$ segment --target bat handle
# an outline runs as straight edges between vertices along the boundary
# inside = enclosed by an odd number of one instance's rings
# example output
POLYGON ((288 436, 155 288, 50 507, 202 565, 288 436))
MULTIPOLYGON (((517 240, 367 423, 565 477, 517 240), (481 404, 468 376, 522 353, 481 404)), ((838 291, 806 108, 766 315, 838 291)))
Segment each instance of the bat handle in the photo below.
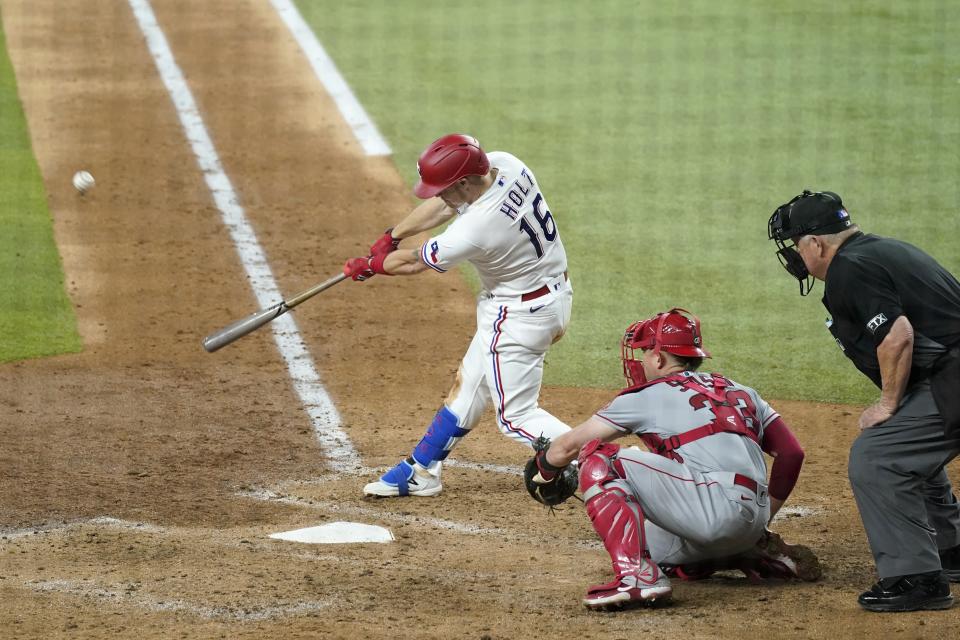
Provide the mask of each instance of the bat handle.
POLYGON ((289 310, 310 298, 323 291, 342 281, 348 277, 345 273, 338 273, 319 284, 288 299, 284 303, 289 310))

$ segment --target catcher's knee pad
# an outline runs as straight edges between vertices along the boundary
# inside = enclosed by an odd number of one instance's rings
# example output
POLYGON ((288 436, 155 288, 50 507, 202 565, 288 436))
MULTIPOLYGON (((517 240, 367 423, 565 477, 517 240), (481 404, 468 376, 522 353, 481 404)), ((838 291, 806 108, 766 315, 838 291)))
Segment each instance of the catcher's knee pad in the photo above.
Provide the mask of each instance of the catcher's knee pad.
POLYGON ((603 485, 612 480, 624 478, 622 467, 616 457, 621 446, 611 443, 606 443, 597 439, 584 444, 578 457, 579 471, 579 487, 585 503, 603 490, 603 485))
POLYGON ((459 428, 459 418, 444 405, 437 413, 427 431, 414 450, 412 456, 415 461, 424 467, 428 467, 434 462, 443 460, 448 456, 449 452, 461 438, 467 434, 470 430, 459 428))

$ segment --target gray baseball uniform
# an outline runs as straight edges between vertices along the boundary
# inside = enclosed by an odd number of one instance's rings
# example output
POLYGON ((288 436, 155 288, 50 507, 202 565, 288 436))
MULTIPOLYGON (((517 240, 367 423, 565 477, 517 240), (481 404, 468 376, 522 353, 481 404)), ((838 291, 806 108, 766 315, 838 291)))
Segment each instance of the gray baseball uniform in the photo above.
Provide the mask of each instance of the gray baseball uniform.
POLYGON ((779 416, 753 389, 712 374, 686 372, 622 393, 596 414, 620 431, 638 434, 653 450, 666 443, 664 455, 632 448, 621 449, 618 459, 627 478, 615 483, 638 499, 644 512, 646 538, 652 559, 658 563, 681 564, 735 554, 751 548, 762 535, 769 516, 766 463, 759 443, 765 428, 779 416), (680 436, 719 420, 733 432, 716 432, 681 444, 680 436))

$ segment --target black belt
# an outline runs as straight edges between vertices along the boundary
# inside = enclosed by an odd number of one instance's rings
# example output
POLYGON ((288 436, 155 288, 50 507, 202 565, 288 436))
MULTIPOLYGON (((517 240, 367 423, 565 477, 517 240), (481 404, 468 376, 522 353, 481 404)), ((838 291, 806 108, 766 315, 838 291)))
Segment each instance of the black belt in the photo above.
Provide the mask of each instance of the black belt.
MULTIPOLYGON (((550 292, 550 288, 546 285, 544 285, 539 288, 521 295, 521 301, 526 302, 543 296, 550 292)), ((563 275, 565 281, 568 280, 568 273, 566 270, 563 275)))

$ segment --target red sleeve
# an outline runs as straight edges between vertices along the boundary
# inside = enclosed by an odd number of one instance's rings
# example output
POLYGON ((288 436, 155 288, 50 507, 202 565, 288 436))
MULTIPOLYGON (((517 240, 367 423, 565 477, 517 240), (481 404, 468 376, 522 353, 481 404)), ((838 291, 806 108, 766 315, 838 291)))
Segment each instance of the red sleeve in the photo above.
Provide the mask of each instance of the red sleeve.
POLYGON ((769 424, 764 431, 761 447, 764 452, 774 457, 774 461, 772 466, 768 491, 770 496, 779 500, 786 500, 796 483, 805 455, 799 442, 781 417, 777 417, 774 421, 769 424))

